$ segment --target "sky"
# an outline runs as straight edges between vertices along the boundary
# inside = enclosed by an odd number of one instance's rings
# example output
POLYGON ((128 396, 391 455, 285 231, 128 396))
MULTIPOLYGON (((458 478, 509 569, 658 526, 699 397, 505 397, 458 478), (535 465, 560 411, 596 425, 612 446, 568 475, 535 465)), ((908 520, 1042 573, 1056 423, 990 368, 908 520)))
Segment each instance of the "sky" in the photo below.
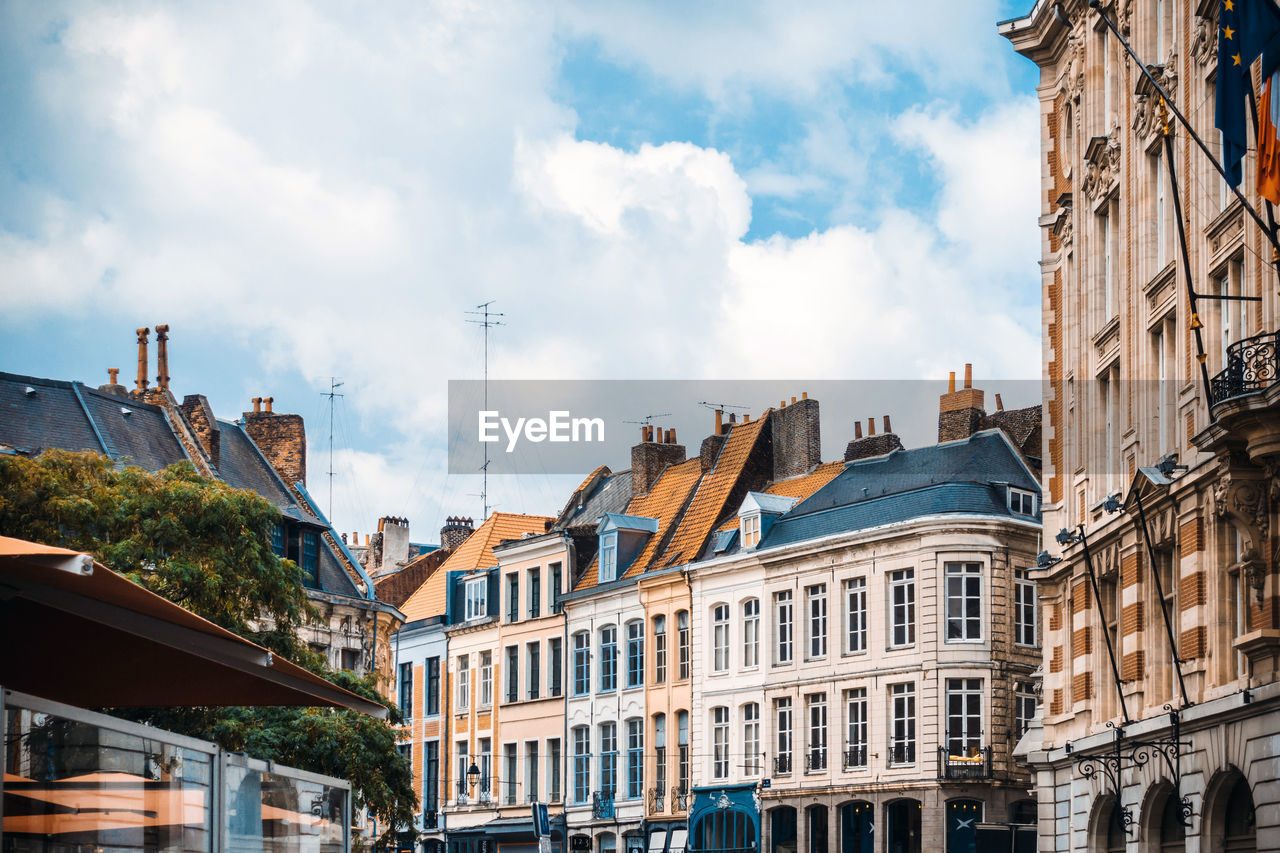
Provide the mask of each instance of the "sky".
MULTIPOLYGON (((259 395, 307 418, 310 488, 340 530, 370 531, 380 515, 409 517, 414 541, 432 542, 445 515, 481 516, 480 476, 447 474, 447 383, 483 376, 484 338, 472 310, 490 299, 502 325, 490 330, 489 374, 504 379, 910 379, 937 381, 972 361, 976 378, 1033 379, 1040 375, 1038 144, 1035 69, 996 34, 996 21, 1025 14, 1032 3, 985 0, 645 3, 592 0, 388 2, 40 3, 0 0, 0 371, 102 384, 110 366, 135 375, 135 327, 169 324, 172 391, 205 394, 218 416, 234 420, 259 395), (332 465, 327 389, 335 377, 332 465)), ((493 477, 487 502, 501 511, 556 513, 579 477, 493 477)), ((682 423, 710 426, 710 412, 679 412, 682 423)), ((745 401, 758 414, 773 400, 745 401)))

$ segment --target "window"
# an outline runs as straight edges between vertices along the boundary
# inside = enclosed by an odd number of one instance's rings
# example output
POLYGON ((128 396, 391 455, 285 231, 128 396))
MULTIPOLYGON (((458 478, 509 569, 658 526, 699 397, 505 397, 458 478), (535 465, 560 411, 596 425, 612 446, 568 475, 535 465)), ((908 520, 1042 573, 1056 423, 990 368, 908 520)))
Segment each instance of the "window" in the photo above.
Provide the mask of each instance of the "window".
POLYGON ((729 715, 728 708, 721 706, 712 709, 712 728, 713 750, 712 776, 716 779, 724 779, 728 778, 729 762, 728 756, 729 744, 729 715))
POLYGON ((689 716, 688 711, 677 711, 678 777, 679 789, 683 792, 688 792, 690 787, 689 716))
POLYGON ((860 577, 850 579, 845 582, 846 615, 845 648, 846 653, 859 653, 867 651, 867 613, 866 580, 860 577))
POLYGON ((560 563, 552 563, 549 568, 550 573, 549 584, 551 599, 551 612, 557 614, 561 612, 562 608, 560 602, 560 598, 562 591, 562 569, 560 563))
POLYGON ((528 803, 539 802, 539 758, 538 741, 526 741, 525 748, 525 798, 528 803))
POLYGON ((806 705, 808 721, 808 737, 806 771, 817 771, 826 769, 827 763, 827 701, 825 693, 806 694, 806 705))
POLYGON ((617 532, 602 533, 599 554, 599 569, 598 573, 600 582, 610 582, 616 580, 617 574, 617 532))
POLYGON ((1030 683, 1020 682, 1016 685, 1015 694, 1015 729, 1016 735, 1019 739, 1025 734, 1035 716, 1037 704, 1034 689, 1030 683))
POLYGON ((1107 202, 1098 216, 1097 223, 1100 230, 1103 245, 1102 268, 1102 299, 1103 315, 1101 319, 1102 324, 1108 323, 1115 314, 1115 282, 1114 243, 1112 221, 1113 217, 1109 215, 1111 203, 1107 202))
POLYGON ((806 606, 808 614, 807 641, 807 659, 811 660, 825 658, 827 643, 827 592, 825 584, 817 584, 805 588, 806 606))
POLYGON ((793 658, 793 606, 791 590, 783 590, 774 594, 775 646, 775 665, 791 664, 793 658))
POLYGON ((915 644, 915 597, 914 568, 889 572, 891 620, 890 646, 905 646, 915 644))
POLYGON ((399 709, 402 716, 407 720, 413 716, 412 692, 413 688, 412 663, 404 663, 399 665, 398 671, 399 709))
POLYGON ((640 799, 643 795, 644 737, 644 728, 642 719, 632 719, 627 721, 627 798, 632 799, 640 799))
POLYGON ((760 764, 760 736, 759 705, 755 703, 749 703, 742 706, 744 763, 743 771, 746 776, 759 775, 761 771, 760 764))
POLYGON ((1009 490, 1009 505, 1010 511, 1016 514, 1030 516, 1034 516, 1035 512, 1035 497, 1034 493, 1026 490, 1011 487, 1009 490))
POLYGON ((528 608, 529 618, 538 618, 541 614, 541 577, 539 568, 532 568, 527 571, 528 608))
POLYGON ((505 701, 509 703, 519 701, 519 646, 512 645, 505 648, 505 701))
POLYGON ((690 678, 690 632, 688 611, 680 610, 676 614, 678 637, 678 679, 683 680, 690 678))
POLYGON ((424 763, 422 797, 423 811, 428 812, 438 812, 439 800, 439 760, 440 742, 435 740, 424 741, 424 763))
POLYGON ((502 803, 509 805, 515 804, 518 800, 517 786, 518 772, 517 744, 513 743, 504 744, 504 783, 502 787, 502 803))
POLYGON ((1015 569, 1015 640, 1017 644, 1027 646, 1037 646, 1037 611, 1036 582, 1029 578, 1027 569, 1015 569))
POLYGON ((600 757, 600 770, 599 791, 606 797, 611 797, 616 790, 617 782, 617 760, 618 756, 617 729, 616 723, 611 721, 600 724, 599 729, 600 757))
POLYGON ((867 766, 868 722, 868 701, 866 688, 854 688, 845 691, 846 714, 847 718, 845 768, 858 768, 867 766))
POLYGON ((600 692, 608 692, 617 689, 617 630, 615 626, 605 626, 600 633, 600 692))
POLYGON ((274 554, 280 557, 285 557, 286 553, 285 544, 285 529, 283 523, 276 523, 272 526, 271 533, 271 549, 274 554))
POLYGON ((304 585, 311 587, 318 587, 319 551, 319 535, 312 531, 304 531, 302 538, 303 543, 302 558, 302 568, 304 576, 304 585))
POLYGON ((742 518, 740 523, 741 527, 742 546, 745 548, 752 548, 759 544, 761 528, 761 516, 758 514, 753 514, 742 518))
POLYGON ((590 637, 586 631, 575 634, 573 638, 574 646, 574 695, 579 696, 587 695, 590 691, 590 637))
POLYGON ((516 572, 507 573, 507 618, 508 622, 517 622, 519 618, 519 578, 516 572))
POLYGON ((654 683, 659 684, 665 683, 667 671, 667 641, 665 616, 660 615, 653 617, 654 661, 654 683))
POLYGON ((982 679, 974 678, 946 679, 946 742, 949 755, 966 757, 977 756, 982 746, 982 679))
POLYGON ((563 640, 558 637, 548 638, 548 668, 549 696, 558 697, 562 695, 563 689, 563 640))
POLYGON ((492 655, 491 651, 485 651, 480 654, 480 692, 479 703, 481 707, 487 707, 492 705, 493 697, 493 676, 492 655))
POLYGON ((791 773, 793 720, 792 701, 788 696, 774 700, 776 743, 776 763, 775 772, 779 774, 786 774, 791 773))
POLYGON ((667 777, 666 754, 666 715, 659 713, 654 716, 655 788, 660 798, 666 796, 667 777))
POLYGON ((628 688, 643 686, 644 680, 644 621, 636 620, 627 624, 627 674, 626 683, 628 688))
POLYGON ((467 771, 469 769, 468 752, 469 743, 466 739, 455 742, 455 756, 457 764, 458 796, 459 801, 466 801, 466 792, 469 782, 467 771))
POLYGON ((465 611, 464 609, 465 621, 470 621, 488 616, 487 604, 488 580, 485 575, 465 580, 464 587, 465 611))
POLYGON ((341 649, 341 668, 345 670, 355 671, 360 667, 361 651, 356 649, 341 649))
POLYGON ((462 655, 457 658, 457 675, 455 703, 456 710, 463 711, 467 710, 469 706, 470 681, 469 660, 468 655, 462 655))
POLYGON ((759 664, 759 599, 751 598, 742 603, 742 619, 743 637, 742 664, 744 668, 756 668, 759 664))
MULTIPOLYGON (((1181 611, 1178 598, 1177 553, 1171 549, 1155 549, 1154 561, 1160 584, 1158 593, 1162 594, 1164 611, 1169 621, 1169 630, 1175 638, 1181 636, 1181 611)), ((1156 660, 1166 663, 1161 669, 1165 678, 1164 690, 1167 696, 1173 697, 1178 687, 1178 664, 1166 650, 1156 660)), ((1154 656, 1148 655, 1148 662, 1154 656)))
POLYGON ((547 739, 548 790, 548 802, 558 802, 562 801, 561 772, 561 742, 559 738, 547 739))
POLYGON ((426 715, 438 715, 440 711, 440 657, 429 657, 426 663, 426 715))
POLYGON ((527 644, 526 651, 526 682, 527 698, 532 699, 538 699, 540 695, 541 648, 539 640, 527 644))
POLYGON ((713 641, 713 672, 718 673, 727 672, 729 667, 729 608, 727 604, 719 604, 712 609, 713 641))
POLYGON ((916 716, 915 707, 915 683, 901 683, 890 686, 891 711, 891 735, 889 765, 913 764, 915 760, 916 716))
POLYGON ((573 778, 574 787, 573 798, 575 803, 583 804, 588 802, 590 790, 590 741, 589 730, 585 725, 573 728, 574 765, 573 778))
POLYGON ((492 758, 492 747, 490 738, 480 738, 479 743, 478 767, 480 774, 478 789, 482 795, 482 800, 486 800, 492 789, 492 777, 493 773, 492 758))
POLYGON ((974 562, 945 564, 947 611, 947 641, 976 641, 982 638, 982 564, 974 562))

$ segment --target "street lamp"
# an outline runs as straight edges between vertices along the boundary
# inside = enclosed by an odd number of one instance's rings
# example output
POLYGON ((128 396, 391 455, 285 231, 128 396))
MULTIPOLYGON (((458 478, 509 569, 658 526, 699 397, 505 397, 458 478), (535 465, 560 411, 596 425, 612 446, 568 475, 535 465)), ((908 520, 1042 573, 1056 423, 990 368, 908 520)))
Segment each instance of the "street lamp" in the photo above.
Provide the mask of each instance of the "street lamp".
POLYGON ((476 763, 473 761, 468 770, 466 775, 467 775, 471 793, 474 794, 477 783, 481 774, 480 770, 476 763))

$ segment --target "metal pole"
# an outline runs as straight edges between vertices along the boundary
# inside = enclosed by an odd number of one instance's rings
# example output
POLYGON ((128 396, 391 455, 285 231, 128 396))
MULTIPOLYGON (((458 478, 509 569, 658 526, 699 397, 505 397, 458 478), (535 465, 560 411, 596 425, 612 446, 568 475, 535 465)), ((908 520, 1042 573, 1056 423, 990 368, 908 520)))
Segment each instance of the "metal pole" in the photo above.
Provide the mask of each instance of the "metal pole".
POLYGON ((1150 535, 1140 491, 1134 490, 1134 495, 1138 506, 1140 526, 1151 566, 1151 573, 1154 581, 1172 656, 1172 660, 1178 679, 1183 708, 1189 707, 1183 674, 1180 666, 1181 660, 1172 628, 1171 619, 1165 602, 1163 587, 1156 564, 1156 557, 1150 535))
POLYGON ((1263 231, 1276 251, 1280 253, 1280 245, 1275 234, 1262 219, 1237 186, 1231 186, 1226 171, 1182 113, 1178 109, 1168 94, 1161 86, 1127 41, 1120 33, 1113 21, 1101 10, 1101 0, 1089 0, 1089 6, 1095 10, 1111 32, 1119 41, 1157 92, 1164 100, 1170 110, 1187 131, 1189 135, 1219 173, 1250 216, 1263 231))
POLYGON ((1087 572, 1089 576, 1098 610, 1104 639, 1113 676, 1124 724, 1128 724, 1130 720, 1124 698, 1120 673, 1110 635, 1107 629, 1104 611, 1097 579, 1093 566, 1083 523, 1078 529, 1084 552, 1087 572))

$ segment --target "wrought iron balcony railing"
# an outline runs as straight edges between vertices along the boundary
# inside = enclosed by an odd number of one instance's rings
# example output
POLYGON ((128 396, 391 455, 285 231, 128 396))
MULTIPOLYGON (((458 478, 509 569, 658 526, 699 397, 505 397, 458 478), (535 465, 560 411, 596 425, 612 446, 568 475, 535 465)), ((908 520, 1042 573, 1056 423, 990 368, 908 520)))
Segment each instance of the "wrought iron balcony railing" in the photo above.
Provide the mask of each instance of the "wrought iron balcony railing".
POLYGON ((687 788, 678 787, 672 787, 671 791, 673 812, 678 813, 687 812, 688 808, 688 797, 689 793, 687 788))
POLYGON ((992 778, 992 751, 990 746, 965 750, 952 750, 945 746, 938 748, 938 778, 948 780, 987 780, 992 778))
POLYGON ((592 802, 592 815, 593 819, 613 819, 615 815, 615 805, 614 794, 611 790, 606 792, 597 792, 593 793, 592 802))
POLYGON ((1227 348, 1224 369, 1210 380, 1210 405, 1216 405, 1227 400, 1259 392, 1280 381, 1280 332, 1265 332, 1230 344, 1227 348))
POLYGON ((843 769, 847 770, 849 769, 862 768, 867 766, 867 751, 865 746, 847 747, 843 754, 843 769))
POLYGON ((774 757, 774 775, 789 775, 792 771, 792 758, 791 754, 787 753, 778 755, 774 757))
POLYGON ((666 801, 665 794, 665 789, 661 787, 649 788, 649 812, 652 814, 660 814, 665 812, 665 805, 666 801))
POLYGON ((424 812, 423 821, 423 826, 425 830, 434 830, 439 828, 439 814, 437 810, 429 810, 424 812))
POLYGON ((825 748, 811 748, 806 750, 805 761, 805 772, 811 772, 821 771, 827 769, 827 752, 825 748))
POLYGON ((891 743, 888 754, 888 762, 891 766, 911 764, 915 762, 915 742, 900 742, 898 743, 891 743))

